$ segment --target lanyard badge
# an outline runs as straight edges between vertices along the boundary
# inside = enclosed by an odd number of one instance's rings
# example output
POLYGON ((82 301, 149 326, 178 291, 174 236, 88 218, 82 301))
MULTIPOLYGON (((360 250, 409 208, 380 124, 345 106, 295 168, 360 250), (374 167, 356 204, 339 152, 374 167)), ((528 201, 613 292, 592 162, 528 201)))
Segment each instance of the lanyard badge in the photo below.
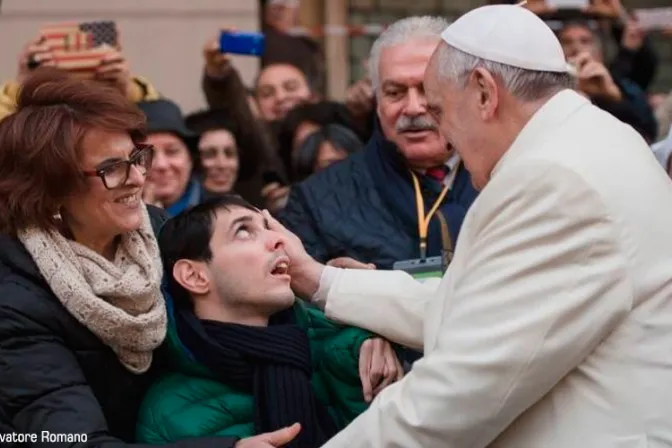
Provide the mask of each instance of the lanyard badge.
POLYGON ((415 189, 416 202, 420 243, 420 258, 416 259, 400 261, 394 263, 393 269, 405 271, 419 281, 434 277, 440 278, 445 273, 453 258, 454 251, 448 225, 444 216, 438 208, 449 190, 448 186, 444 187, 439 196, 427 214, 425 214, 425 206, 420 187, 419 181, 415 173, 411 172, 415 189), (439 220, 441 228, 442 244, 441 256, 427 258, 427 236, 430 221, 435 213, 439 220))

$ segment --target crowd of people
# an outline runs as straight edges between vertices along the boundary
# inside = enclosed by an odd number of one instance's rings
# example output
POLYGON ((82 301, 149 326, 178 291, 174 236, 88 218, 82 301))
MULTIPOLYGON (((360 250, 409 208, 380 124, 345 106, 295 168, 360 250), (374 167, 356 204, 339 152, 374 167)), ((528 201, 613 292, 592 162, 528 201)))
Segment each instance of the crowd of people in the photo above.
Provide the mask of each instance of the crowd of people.
POLYGON ((319 48, 308 39, 287 34, 298 14, 292 2, 268 2, 264 7, 264 32, 269 43, 253 86, 245 86, 229 55, 220 52, 216 38, 204 43, 202 86, 208 108, 185 115, 180 106, 133 72, 119 49, 110 53, 88 80, 54 67, 52 50, 37 38, 19 55, 17 78, 0 87, 0 281, 0 446, 82 446, 113 447, 136 444, 184 447, 478 447, 671 446, 670 393, 656 391, 672 374, 660 354, 671 347, 672 254, 661 240, 672 219, 638 194, 654 193, 665 201, 672 195, 672 94, 662 98, 649 92, 659 59, 635 20, 601 22, 572 16, 555 32, 523 6, 500 5, 478 8, 452 24, 440 17, 406 17, 390 25, 376 39, 369 53, 367 76, 351 84, 344 103, 324 97, 324 66, 319 48), (443 282, 421 281, 393 270, 401 262, 443 257, 443 282), (606 61, 604 36, 614 38, 619 51, 606 61), (643 180, 637 187, 623 182, 629 174, 643 180), (45 442, 28 437, 45 433, 55 435, 45 442), (519 23, 522 33, 500 34, 519 23), (623 362, 618 345, 631 351, 623 362), (629 219, 639 213, 647 225, 629 219))

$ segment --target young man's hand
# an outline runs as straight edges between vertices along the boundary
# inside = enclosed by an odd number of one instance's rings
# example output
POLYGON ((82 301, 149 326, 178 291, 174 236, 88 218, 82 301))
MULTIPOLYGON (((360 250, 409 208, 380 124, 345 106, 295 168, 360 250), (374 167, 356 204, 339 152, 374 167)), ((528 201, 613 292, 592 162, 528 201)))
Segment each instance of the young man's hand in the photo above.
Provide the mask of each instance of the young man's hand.
POLYGON ((243 439, 236 443, 235 448, 272 448, 284 446, 292 441, 299 433, 301 429, 301 425, 298 422, 293 425, 270 433, 267 433, 243 439))
POLYGON ((364 397, 366 402, 371 402, 375 396, 387 386, 403 378, 404 373, 401 364, 389 342, 380 338, 366 340, 360 348, 359 367, 360 379, 362 383, 364 397))

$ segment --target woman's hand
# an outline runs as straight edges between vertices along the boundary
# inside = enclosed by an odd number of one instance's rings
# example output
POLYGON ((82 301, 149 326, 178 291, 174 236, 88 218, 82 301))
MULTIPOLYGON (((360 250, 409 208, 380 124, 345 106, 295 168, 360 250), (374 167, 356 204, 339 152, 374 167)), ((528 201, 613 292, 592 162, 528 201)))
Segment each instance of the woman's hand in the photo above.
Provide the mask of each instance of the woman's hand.
POLYGON ((394 382, 403 378, 404 373, 401 364, 389 342, 380 338, 373 338, 365 341, 360 349, 359 364, 359 369, 360 379, 362 383, 364 397, 366 402, 371 402, 376 395, 386 387, 394 382))
POLYGON ((123 54, 117 49, 111 49, 101 60, 101 64, 96 70, 96 79, 104 81, 117 88, 127 96, 133 82, 128 62, 123 54))
POLYGON ((17 81, 20 83, 24 81, 26 77, 28 77, 32 70, 38 66, 42 67, 47 66, 55 66, 55 63, 53 59, 53 54, 50 48, 44 44, 44 38, 40 36, 27 43, 24 47, 19 55, 18 60, 17 81))

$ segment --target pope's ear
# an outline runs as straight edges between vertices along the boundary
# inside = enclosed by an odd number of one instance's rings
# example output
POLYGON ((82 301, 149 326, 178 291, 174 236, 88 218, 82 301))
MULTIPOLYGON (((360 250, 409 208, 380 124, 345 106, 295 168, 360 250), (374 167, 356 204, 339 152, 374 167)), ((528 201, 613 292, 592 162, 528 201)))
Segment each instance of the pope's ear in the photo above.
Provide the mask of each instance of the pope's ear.
POLYGON ((204 263, 198 262, 191 260, 181 259, 175 263, 172 274, 175 281, 192 294, 197 295, 207 294, 209 291, 210 283, 204 263))
POLYGON ((480 111, 483 119, 486 120, 493 116, 498 105, 498 94, 499 87, 495 79, 489 71, 482 67, 477 67, 472 73, 472 82, 478 93, 478 108, 480 111))

